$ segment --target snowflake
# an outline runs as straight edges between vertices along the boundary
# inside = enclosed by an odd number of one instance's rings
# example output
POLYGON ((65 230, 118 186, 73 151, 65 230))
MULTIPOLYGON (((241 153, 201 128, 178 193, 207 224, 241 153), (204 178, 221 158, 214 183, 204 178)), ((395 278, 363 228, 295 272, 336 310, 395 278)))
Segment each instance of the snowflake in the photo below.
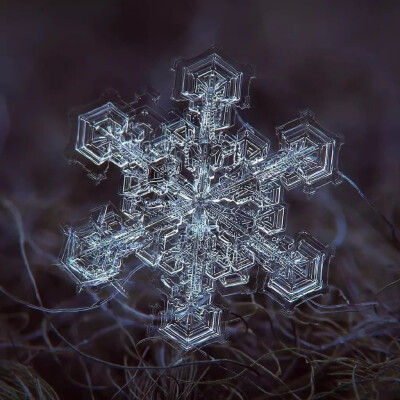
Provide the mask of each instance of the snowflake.
POLYGON ((283 188, 290 190, 302 184, 305 193, 312 194, 321 184, 341 182, 336 160, 342 139, 319 126, 310 111, 303 112, 298 119, 277 128, 280 147, 278 152, 269 155, 270 143, 239 116, 236 109, 249 107, 248 91, 252 70, 233 61, 214 48, 196 58, 177 61, 174 66, 175 75, 174 100, 187 103, 184 113, 175 112, 168 115, 157 105, 157 99, 149 95, 140 97, 134 103, 110 102, 79 116, 75 151, 97 166, 111 162, 120 168, 123 176, 122 205, 119 211, 109 204, 93 210, 88 221, 80 227, 68 229, 61 264, 74 278, 81 287, 118 283, 124 257, 132 256, 160 272, 160 281, 167 296, 166 309, 159 313, 161 334, 188 349, 223 337, 222 309, 212 303, 213 296, 218 290, 222 295, 246 290, 251 271, 264 271, 266 277, 262 288, 288 308, 321 290, 324 284, 324 275, 331 252, 308 233, 301 232, 295 240, 285 235, 287 209, 283 201, 283 188))

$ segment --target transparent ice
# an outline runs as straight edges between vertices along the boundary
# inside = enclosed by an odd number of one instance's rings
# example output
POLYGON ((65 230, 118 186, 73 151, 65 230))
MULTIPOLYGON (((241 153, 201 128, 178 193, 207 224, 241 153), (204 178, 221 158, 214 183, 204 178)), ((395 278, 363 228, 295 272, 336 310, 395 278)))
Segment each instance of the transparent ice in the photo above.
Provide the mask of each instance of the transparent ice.
POLYGON ((166 115, 157 104, 156 98, 146 94, 131 104, 110 102, 79 116, 75 150, 96 166, 111 162, 120 168, 123 176, 121 211, 108 204, 93 210, 88 221, 78 228, 69 228, 66 232, 66 243, 61 258, 61 264, 74 278, 81 287, 109 284, 117 285, 125 257, 132 256, 159 271, 160 283, 167 297, 166 309, 159 313, 161 334, 187 349, 218 339, 223 335, 222 309, 211 302, 216 292, 222 295, 244 291, 252 270, 267 277, 261 281, 262 288, 288 308, 321 290, 324 284, 324 276, 330 256, 330 250, 305 231, 293 239, 285 235, 287 207, 283 201, 283 192, 301 185, 307 194, 312 194, 318 187, 330 182, 340 184, 340 174, 337 168, 338 154, 342 141, 340 137, 328 132, 315 122, 313 114, 307 110, 297 119, 277 128, 280 149, 271 155, 269 141, 241 119, 236 109, 249 107, 249 86, 252 70, 229 59, 218 50, 212 49, 200 56, 187 60, 180 59, 174 64, 175 80, 173 99, 188 104, 183 114, 176 111, 166 115))

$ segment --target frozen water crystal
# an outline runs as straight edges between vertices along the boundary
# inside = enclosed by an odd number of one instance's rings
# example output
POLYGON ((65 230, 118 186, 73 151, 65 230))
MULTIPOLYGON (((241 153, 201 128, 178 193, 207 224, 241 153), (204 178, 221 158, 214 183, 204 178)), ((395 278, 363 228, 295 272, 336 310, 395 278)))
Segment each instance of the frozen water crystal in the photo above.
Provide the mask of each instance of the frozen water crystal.
POLYGON ((174 63, 175 79, 173 99, 187 104, 185 111, 165 114, 151 95, 144 95, 131 104, 110 102, 79 116, 75 151, 95 165, 111 162, 120 168, 123 176, 122 205, 119 211, 109 204, 93 210, 88 221, 80 227, 67 229, 65 246, 60 263, 74 278, 80 286, 93 286, 118 283, 124 257, 132 256, 160 272, 160 284, 167 296, 166 309, 159 313, 161 324, 159 331, 186 349, 220 338, 223 334, 222 309, 212 304, 213 294, 241 291, 249 281, 251 270, 263 271, 266 276, 262 288, 288 308, 305 298, 318 292, 324 285, 324 276, 331 250, 303 231, 295 240, 285 235, 287 207, 283 201, 283 192, 301 185, 307 194, 312 194, 318 187, 330 182, 340 184, 340 176, 337 165, 342 138, 327 131, 315 122, 314 115, 309 111, 302 112, 299 118, 277 128, 280 149, 270 155, 270 142, 238 116, 237 108, 249 107, 248 91, 252 72, 250 68, 234 62, 214 48, 195 58, 174 63))

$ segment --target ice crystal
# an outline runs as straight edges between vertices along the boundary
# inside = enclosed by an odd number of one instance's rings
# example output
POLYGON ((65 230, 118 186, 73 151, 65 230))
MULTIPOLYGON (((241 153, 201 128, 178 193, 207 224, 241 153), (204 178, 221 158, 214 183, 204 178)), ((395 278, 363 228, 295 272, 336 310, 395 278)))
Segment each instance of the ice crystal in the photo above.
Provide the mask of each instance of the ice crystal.
POLYGON ((283 200, 283 190, 300 186, 310 195, 321 185, 341 182, 336 162, 342 139, 318 125, 310 111, 303 112, 298 119, 277 128, 280 150, 269 155, 270 142, 239 117, 236 109, 249 107, 248 91, 252 72, 250 68, 234 62, 214 48, 196 58, 177 61, 173 67, 175 74, 174 100, 187 103, 184 113, 175 112, 166 116, 152 96, 142 96, 131 104, 110 102, 79 116, 75 150, 94 165, 112 163, 120 168, 123 176, 122 205, 119 211, 109 204, 93 210, 88 221, 78 228, 68 229, 61 264, 76 280, 80 286, 116 284, 123 268, 123 259, 132 256, 160 272, 160 284, 167 296, 166 309, 159 313, 161 334, 188 349, 221 337, 223 332, 222 309, 211 302, 216 291, 222 294, 243 291, 253 270, 265 271, 266 279, 262 281, 262 291, 267 291, 288 308, 321 290, 331 250, 303 231, 294 240, 284 234, 288 209, 283 200))

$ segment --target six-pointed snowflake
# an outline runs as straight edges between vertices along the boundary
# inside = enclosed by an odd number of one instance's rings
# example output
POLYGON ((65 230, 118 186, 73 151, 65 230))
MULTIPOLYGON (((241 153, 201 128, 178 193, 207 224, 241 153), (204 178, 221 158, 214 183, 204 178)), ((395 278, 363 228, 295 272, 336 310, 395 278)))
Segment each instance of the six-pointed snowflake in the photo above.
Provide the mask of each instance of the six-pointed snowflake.
POLYGON ((279 152, 269 155, 269 142, 238 117, 236 109, 249 107, 248 89, 252 71, 248 66, 242 66, 224 56, 218 50, 213 49, 191 60, 178 60, 174 66, 175 75, 174 100, 187 102, 187 107, 183 114, 176 113, 167 117, 152 99, 146 103, 146 95, 131 104, 110 102, 80 116, 75 150, 96 165, 112 162, 121 169, 123 176, 122 206, 120 212, 108 204, 93 211, 88 222, 79 228, 68 230, 66 244, 61 259, 62 264, 81 286, 94 286, 116 282, 121 270, 123 259, 131 255, 161 272, 161 282, 167 294, 166 309, 160 313, 161 322, 160 333, 188 349, 220 337, 222 333, 221 309, 211 303, 217 288, 221 294, 247 285, 252 267, 260 267, 267 275, 263 288, 288 307, 323 287, 323 274, 329 260, 329 250, 308 233, 300 233, 296 240, 284 235, 286 220, 286 206, 283 202, 283 190, 302 185, 306 193, 312 194, 316 188, 329 182, 340 183, 340 175, 337 169, 337 157, 342 140, 316 123, 310 111, 303 112, 299 118, 276 129, 280 145, 279 152))

